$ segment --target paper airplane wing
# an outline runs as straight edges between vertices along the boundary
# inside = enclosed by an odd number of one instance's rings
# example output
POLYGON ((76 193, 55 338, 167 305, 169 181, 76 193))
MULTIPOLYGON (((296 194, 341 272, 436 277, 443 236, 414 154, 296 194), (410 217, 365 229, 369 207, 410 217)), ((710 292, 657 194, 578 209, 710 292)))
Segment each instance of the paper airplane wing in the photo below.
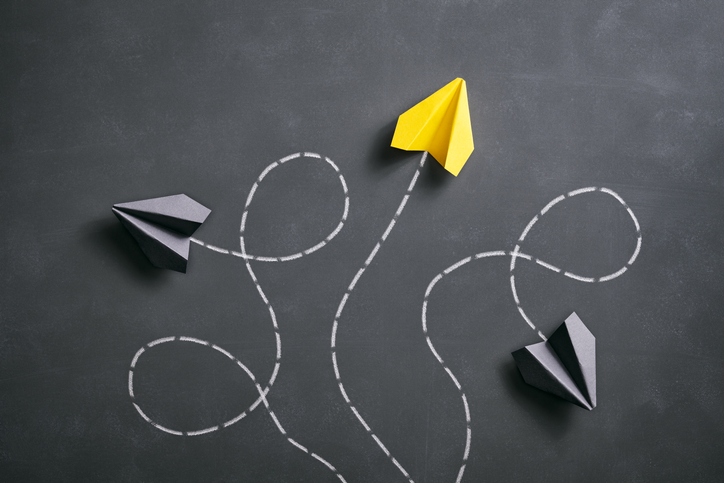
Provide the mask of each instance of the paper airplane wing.
POLYGON ((595 351, 595 338, 574 311, 565 321, 551 336, 548 341, 555 351, 584 395, 589 401, 592 407, 596 407, 596 374, 595 351))
POLYGON ((527 384, 562 398, 586 409, 592 409, 556 354, 546 342, 541 342, 520 349, 512 354, 524 380, 527 384))
POLYGON ((547 342, 542 342, 524 347, 512 354, 525 382, 532 386, 560 397, 589 410, 596 408, 596 377, 595 354, 595 338, 574 312, 554 333, 547 342))
POLYGON ((398 121, 391 145, 399 149, 408 150, 428 151, 445 169, 457 176, 473 151, 474 147, 470 118, 466 84, 463 79, 457 78, 401 115, 398 121))
POLYGON ((210 214, 211 210, 202 205, 184 194, 175 195, 113 205, 115 209, 188 236, 192 235, 210 214))
POLYGON ((127 230, 131 233, 143 252, 154 266, 185 273, 189 256, 190 238, 186 236, 151 223, 137 217, 113 208, 112 210, 127 230))

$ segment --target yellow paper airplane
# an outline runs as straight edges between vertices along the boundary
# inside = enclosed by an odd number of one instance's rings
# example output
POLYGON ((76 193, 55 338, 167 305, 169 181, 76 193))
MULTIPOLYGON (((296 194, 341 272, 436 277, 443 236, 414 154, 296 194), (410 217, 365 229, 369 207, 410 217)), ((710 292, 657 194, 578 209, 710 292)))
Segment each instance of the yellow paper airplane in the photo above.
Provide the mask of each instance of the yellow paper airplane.
POLYGON ((474 149, 466 86, 464 79, 457 78, 401 115, 399 117, 391 146, 397 148, 410 151, 427 151, 448 171, 457 176, 474 149))

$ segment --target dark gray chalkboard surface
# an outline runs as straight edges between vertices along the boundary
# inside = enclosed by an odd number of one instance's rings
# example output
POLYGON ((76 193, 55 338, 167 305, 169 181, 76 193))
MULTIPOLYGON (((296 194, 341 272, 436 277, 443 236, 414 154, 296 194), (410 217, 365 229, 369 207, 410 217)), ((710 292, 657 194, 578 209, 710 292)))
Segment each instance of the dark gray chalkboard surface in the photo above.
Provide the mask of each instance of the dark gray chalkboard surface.
POLYGON ((723 481, 724 465, 724 3, 720 1, 489 1, 400 2, 280 1, 256 2, 1 2, 0 15, 0 481, 51 481, 438 482, 477 481, 723 481), (187 275, 153 268, 111 212, 112 204, 184 192, 214 210, 194 237, 219 249, 240 252, 240 222, 255 182, 269 165, 298 152, 302 155, 269 170, 255 191, 245 219, 244 250, 254 256, 304 255, 287 261, 246 260, 193 242, 187 275), (589 412, 523 384, 510 353, 552 331, 575 310, 597 339, 598 407, 589 412), (476 149, 457 179, 428 158, 409 197, 404 199, 423 154, 389 148, 397 116, 457 76, 466 79, 476 149), (336 315, 348 289, 405 199, 404 210, 336 315), (436 276, 470 255, 474 258, 437 281, 436 276), (262 403, 251 374, 261 389, 274 382, 262 403), (543 215, 539 213, 559 195, 568 195, 543 215), (516 246, 527 258, 509 256, 516 246), (475 253, 506 252, 476 259, 475 253))

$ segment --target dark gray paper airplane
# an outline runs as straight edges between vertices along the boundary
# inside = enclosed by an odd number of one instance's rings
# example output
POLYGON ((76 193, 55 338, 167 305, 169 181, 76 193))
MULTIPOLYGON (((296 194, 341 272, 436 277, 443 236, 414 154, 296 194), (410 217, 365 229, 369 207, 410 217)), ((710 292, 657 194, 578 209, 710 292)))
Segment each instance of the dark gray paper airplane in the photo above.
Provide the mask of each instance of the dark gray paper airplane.
POLYGON ((595 338, 574 311, 547 341, 527 346, 512 353, 521 375, 527 384, 560 397, 584 408, 590 410, 596 407, 596 383, 595 338))
POLYGON ((212 211, 184 194, 169 196, 126 203, 115 204, 111 210, 136 240, 143 252, 154 266, 185 273, 189 255, 190 237, 209 215, 212 211))

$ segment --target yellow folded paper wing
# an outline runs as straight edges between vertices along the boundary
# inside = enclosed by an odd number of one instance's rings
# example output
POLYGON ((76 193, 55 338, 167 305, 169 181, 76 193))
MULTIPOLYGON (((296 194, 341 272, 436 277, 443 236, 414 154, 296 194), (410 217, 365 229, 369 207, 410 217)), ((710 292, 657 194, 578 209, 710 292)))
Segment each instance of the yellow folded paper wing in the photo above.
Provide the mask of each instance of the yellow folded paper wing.
POLYGON ((410 151, 427 151, 448 171, 457 176, 474 149, 466 86, 464 79, 457 78, 401 115, 399 117, 391 146, 397 148, 410 151))

